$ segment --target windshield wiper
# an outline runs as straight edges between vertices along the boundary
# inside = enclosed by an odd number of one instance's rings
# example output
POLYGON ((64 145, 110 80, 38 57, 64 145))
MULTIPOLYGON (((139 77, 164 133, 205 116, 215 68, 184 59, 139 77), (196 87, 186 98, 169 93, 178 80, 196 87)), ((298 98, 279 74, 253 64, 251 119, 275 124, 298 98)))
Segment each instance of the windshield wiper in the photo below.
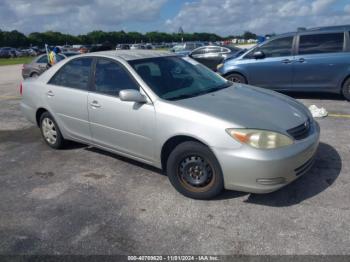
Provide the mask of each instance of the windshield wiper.
POLYGON ((177 96, 169 98, 167 99, 170 100, 177 100, 189 98, 199 95, 200 95, 200 92, 196 92, 198 93, 186 94, 181 94, 177 96))
POLYGON ((214 88, 207 90, 205 90, 189 94, 181 94, 177 96, 169 98, 167 99, 170 100, 177 100, 189 98, 193 97, 210 93, 214 92, 230 87, 232 84, 229 82, 228 82, 224 84, 214 88))

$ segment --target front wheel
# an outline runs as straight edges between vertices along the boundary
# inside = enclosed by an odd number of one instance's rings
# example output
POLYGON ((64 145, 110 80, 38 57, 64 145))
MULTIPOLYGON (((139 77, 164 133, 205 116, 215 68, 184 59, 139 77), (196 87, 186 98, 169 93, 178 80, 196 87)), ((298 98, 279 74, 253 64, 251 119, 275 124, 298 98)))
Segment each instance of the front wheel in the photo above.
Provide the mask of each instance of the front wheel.
POLYGON ((247 83, 247 81, 244 76, 240 75, 242 74, 232 73, 234 74, 227 75, 225 78, 230 81, 236 83, 248 84, 247 83))
POLYGON ((170 181, 177 191, 188 197, 196 199, 210 199, 216 196, 222 192, 224 188, 224 185, 222 173, 220 165, 215 156, 207 146, 197 142, 185 142, 178 145, 171 153, 167 161, 167 174, 170 181))
POLYGON ((348 78, 344 83, 342 87, 342 93, 346 100, 350 101, 350 78, 348 78))

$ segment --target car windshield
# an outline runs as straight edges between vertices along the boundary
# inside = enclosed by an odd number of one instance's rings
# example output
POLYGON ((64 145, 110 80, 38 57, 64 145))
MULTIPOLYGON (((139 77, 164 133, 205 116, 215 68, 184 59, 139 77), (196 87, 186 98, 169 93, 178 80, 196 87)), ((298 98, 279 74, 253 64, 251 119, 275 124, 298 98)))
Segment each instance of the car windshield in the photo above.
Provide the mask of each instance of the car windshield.
POLYGON ((205 94, 229 87, 232 84, 218 75, 199 63, 187 57, 183 58, 170 56, 168 57, 162 57, 134 60, 129 62, 130 64, 148 85, 160 98, 168 100, 178 100, 205 94))

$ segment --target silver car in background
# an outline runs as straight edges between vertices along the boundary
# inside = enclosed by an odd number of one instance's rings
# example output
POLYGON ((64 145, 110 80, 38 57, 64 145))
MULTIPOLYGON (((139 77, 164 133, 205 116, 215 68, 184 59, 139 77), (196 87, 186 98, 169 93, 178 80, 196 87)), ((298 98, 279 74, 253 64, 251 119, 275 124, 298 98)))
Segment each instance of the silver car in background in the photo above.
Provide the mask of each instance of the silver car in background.
MULTIPOLYGON (((22 76, 24 79, 30 77, 37 77, 47 70, 48 68, 48 61, 47 54, 43 54, 39 56, 34 58, 29 64, 24 64, 22 68, 22 76)), ((63 52, 65 53, 61 53, 57 54, 57 58, 58 62, 68 57, 74 56, 80 54, 77 52, 63 52)))
POLYGON ((185 196, 198 199, 211 199, 225 189, 257 193, 272 192, 290 183, 308 171, 312 165, 319 141, 320 129, 305 106, 293 99, 275 92, 241 84, 234 84, 226 80, 199 63, 187 57, 178 57, 170 53, 141 50, 121 50, 82 55, 66 59, 37 78, 22 83, 21 88, 22 97, 21 108, 24 115, 32 122, 39 126, 46 143, 53 148, 62 148, 66 140, 72 140, 92 145, 148 164, 165 170, 173 186, 185 196))

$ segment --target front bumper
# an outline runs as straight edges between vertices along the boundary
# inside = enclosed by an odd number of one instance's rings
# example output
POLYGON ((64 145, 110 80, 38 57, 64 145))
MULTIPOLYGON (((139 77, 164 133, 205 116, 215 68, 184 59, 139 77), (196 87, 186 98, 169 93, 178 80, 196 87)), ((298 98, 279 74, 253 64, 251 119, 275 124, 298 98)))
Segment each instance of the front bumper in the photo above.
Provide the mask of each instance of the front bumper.
POLYGON ((297 179, 309 170, 312 166, 319 142, 320 130, 319 126, 315 120, 313 121, 309 136, 302 140, 296 141, 293 145, 283 148, 272 150, 258 150, 245 145, 238 149, 234 149, 212 148, 221 166, 224 178, 224 184, 226 189, 254 193, 267 193, 275 191, 297 179))

